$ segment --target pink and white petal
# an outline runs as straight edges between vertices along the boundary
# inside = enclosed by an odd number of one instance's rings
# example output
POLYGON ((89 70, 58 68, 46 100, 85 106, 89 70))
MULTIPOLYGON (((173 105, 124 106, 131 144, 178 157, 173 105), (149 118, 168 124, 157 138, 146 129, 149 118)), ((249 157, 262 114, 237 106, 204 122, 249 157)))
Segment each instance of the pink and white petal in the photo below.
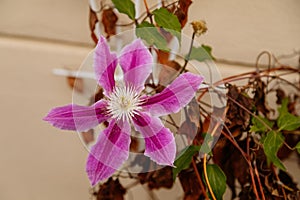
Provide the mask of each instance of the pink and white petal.
POLYGON ((169 129, 165 128, 160 119, 157 117, 150 116, 149 114, 141 112, 133 118, 134 125, 136 130, 140 132, 144 138, 145 142, 145 155, 151 158, 152 160, 161 165, 166 165, 173 166, 176 154, 176 146, 175 139, 173 135, 169 129))
POLYGON ((94 68, 97 82, 104 90, 104 94, 107 96, 112 92, 115 86, 115 84, 114 75, 117 64, 117 56, 115 53, 111 53, 108 45, 105 38, 101 36, 95 49, 94 58, 94 68))
POLYGON ((94 127, 103 122, 109 118, 106 114, 106 110, 107 102, 104 100, 102 100, 97 102, 91 106, 82 106, 74 104, 70 104, 65 106, 53 108, 43 119, 53 125, 54 127, 65 130, 84 131, 88 130, 94 127))
POLYGON ((117 121, 113 119, 109 124, 109 126, 98 136, 97 143, 92 147, 87 161, 86 170, 90 181, 93 186, 97 184, 98 182, 103 180, 111 176, 116 170, 120 168, 124 161, 128 159, 129 154, 130 136, 130 131, 131 131, 129 123, 121 120, 117 121))
POLYGON ((186 106, 192 99, 195 95, 195 92, 199 89, 201 84, 203 81, 203 76, 197 75, 188 72, 183 74, 178 77, 167 87, 160 93, 150 97, 144 97, 144 102, 142 105, 143 109, 148 112, 155 116, 161 116, 170 114, 178 112, 182 108, 186 106))
POLYGON ((152 56, 148 49, 143 43, 140 39, 137 39, 130 44, 124 47, 121 53, 119 60, 120 65, 124 73, 124 80, 127 86, 131 86, 135 87, 136 90, 139 94, 144 88, 144 84, 146 80, 152 71, 152 69, 153 61, 152 56))

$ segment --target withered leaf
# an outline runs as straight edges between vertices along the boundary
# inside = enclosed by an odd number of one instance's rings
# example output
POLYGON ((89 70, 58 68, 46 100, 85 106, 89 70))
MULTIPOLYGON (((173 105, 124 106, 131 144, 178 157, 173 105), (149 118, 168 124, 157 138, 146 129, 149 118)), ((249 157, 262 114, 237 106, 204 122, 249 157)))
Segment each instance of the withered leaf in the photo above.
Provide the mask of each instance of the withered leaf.
POLYGON ((113 180, 113 178, 109 178, 107 182, 101 185, 100 184, 100 188, 97 194, 96 193, 97 200, 123 200, 124 198, 124 194, 126 193, 126 189, 120 184, 119 179, 113 180))
POLYGON ((270 112, 268 106, 267 108, 266 99, 266 86, 264 82, 260 79, 256 79, 256 81, 254 83, 255 92, 254 90, 254 96, 253 101, 254 99, 254 104, 256 107, 256 109, 265 115, 266 115, 270 112))
POLYGON ((142 184, 147 183, 150 190, 151 189, 168 188, 172 188, 173 184, 173 176, 172 167, 168 166, 167 166, 158 170, 150 172, 137 174, 141 183, 142 184))
POLYGON ((228 109, 226 117, 227 123, 226 125, 230 128, 240 128, 245 129, 248 127, 250 120, 251 117, 249 113, 244 108, 248 109, 251 111, 253 107, 253 101, 244 91, 240 90, 237 86, 231 85, 228 86, 228 91, 227 96, 230 97, 227 102, 228 109), (242 105, 243 107, 239 106, 242 105))
POLYGON ((107 35, 106 37, 107 39, 116 34, 116 23, 118 19, 117 15, 114 12, 112 8, 108 8, 108 9, 103 10, 102 15, 102 21, 101 21, 104 27, 105 32, 107 35))
POLYGON ((103 90, 103 88, 99 87, 98 91, 93 95, 90 99, 89 105, 91 105, 100 100, 104 97, 103 90))
POLYGON ((192 3, 192 1, 190 0, 180 0, 179 2, 179 6, 177 8, 175 12, 175 14, 177 17, 181 25, 181 27, 182 29, 185 25, 187 21, 188 17, 188 11, 189 7, 192 3))
MULTIPOLYGON (((180 182, 183 190, 184 192, 184 200, 197 200, 201 199, 201 196, 203 196, 202 191, 200 187, 200 184, 197 179, 194 170, 187 169, 180 172, 178 177, 179 177, 180 182)), ((198 171, 201 171, 199 168, 198 169, 198 171)))
POLYGON ((94 31, 96 26, 97 21, 98 23, 98 18, 96 12, 94 12, 90 7, 89 18, 89 25, 91 33, 91 37, 95 43, 96 45, 98 41, 98 39, 94 31))
MULTIPOLYGON (((216 144, 213 149, 213 161, 218 165, 219 165, 224 172, 227 178, 226 182, 227 182, 228 185, 232 192, 232 199, 236 197, 236 192, 235 179, 236 181, 236 178, 242 187, 249 183, 249 175, 248 166, 246 162, 241 154, 227 139, 222 137, 216 144), (231 152, 229 153, 225 153, 223 152, 231 152)), ((241 141, 240 144, 241 148, 244 149, 246 145, 246 141, 241 141)))

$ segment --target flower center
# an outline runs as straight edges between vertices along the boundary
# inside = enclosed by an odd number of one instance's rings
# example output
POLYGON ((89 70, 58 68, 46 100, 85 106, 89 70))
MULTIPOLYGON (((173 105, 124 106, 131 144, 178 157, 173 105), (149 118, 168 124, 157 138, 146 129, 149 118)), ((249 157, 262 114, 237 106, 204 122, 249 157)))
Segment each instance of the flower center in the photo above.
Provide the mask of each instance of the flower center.
POLYGON ((130 121, 135 114, 137 114, 137 110, 141 110, 140 104, 141 106, 141 102, 139 94, 137 93, 134 87, 128 87, 121 85, 123 86, 115 87, 115 88, 113 92, 109 95, 108 100, 108 110, 109 114, 111 114, 113 118, 115 118, 118 120, 123 119, 121 120, 126 120, 130 121))

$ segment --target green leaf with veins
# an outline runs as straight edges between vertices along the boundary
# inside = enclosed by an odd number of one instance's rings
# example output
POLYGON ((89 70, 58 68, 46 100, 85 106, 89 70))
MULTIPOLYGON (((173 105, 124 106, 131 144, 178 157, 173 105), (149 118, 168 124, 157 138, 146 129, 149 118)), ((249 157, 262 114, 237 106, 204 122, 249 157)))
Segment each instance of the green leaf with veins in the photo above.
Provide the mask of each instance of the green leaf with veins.
POLYGON ((116 8, 120 13, 123 13, 127 15, 130 19, 134 20, 135 18, 135 7, 134 3, 130 0, 112 0, 112 1, 116 8))
POLYGON ((191 60, 196 60, 200 62, 202 62, 206 60, 210 60, 215 58, 211 55, 212 49, 210 46, 204 45, 199 46, 201 47, 192 47, 191 53, 188 59, 186 54, 186 59, 191 60))
POLYGON ((282 102, 282 104, 280 108, 278 109, 279 113, 279 116, 277 120, 277 125, 279 129, 279 131, 284 130, 289 131, 293 131, 299 128, 300 126, 300 117, 292 115, 292 114, 288 112, 288 107, 287 109, 288 104, 288 100, 286 97, 282 102))
POLYGON ((268 125, 271 129, 272 128, 274 124, 275 123, 268 120, 268 119, 261 116, 256 116, 258 117, 252 117, 252 121, 251 119, 252 125, 250 129, 251 132, 255 132, 264 133, 268 131, 268 127, 267 127, 268 125))
POLYGON ((214 164, 208 164, 207 167, 207 173, 208 179, 214 194, 217 200, 222 200, 226 189, 226 176, 219 166, 214 164))
POLYGON ((181 40, 181 33, 180 35, 181 29, 181 25, 178 19, 174 14, 170 12, 165 8, 160 8, 155 10, 151 13, 154 15, 155 23, 156 21, 157 25, 163 28, 167 31, 174 35, 174 36, 178 38, 179 44, 181 40))
POLYGON ((268 161, 274 162, 273 163, 274 165, 283 170, 286 171, 286 168, 277 156, 277 153, 284 141, 284 139, 283 135, 279 132, 273 131, 273 130, 268 132, 264 140, 263 145, 264 151, 267 157, 268 161))
POLYGON ((177 168, 173 168, 173 180, 175 180, 178 173, 180 173, 182 170, 187 169, 192 161, 193 156, 200 150, 200 146, 197 146, 191 145, 182 150, 182 151, 178 156, 175 161, 174 164, 176 167, 177 168))
POLYGON ((147 45, 155 45, 158 49, 166 51, 169 51, 169 48, 166 46, 168 45, 166 40, 158 31, 156 27, 148 22, 145 21, 138 25, 137 26, 136 33, 137 37, 138 37, 144 40, 149 44, 147 45))

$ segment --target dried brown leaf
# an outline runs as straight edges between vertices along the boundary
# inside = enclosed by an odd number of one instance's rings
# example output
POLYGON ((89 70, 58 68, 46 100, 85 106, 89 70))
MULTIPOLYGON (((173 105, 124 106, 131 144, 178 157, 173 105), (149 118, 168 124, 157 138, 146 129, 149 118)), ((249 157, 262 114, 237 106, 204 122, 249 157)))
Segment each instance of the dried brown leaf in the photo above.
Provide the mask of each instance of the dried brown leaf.
MULTIPOLYGON (((197 179, 194 170, 187 169, 180 172, 178 176, 183 190, 184 192, 184 200, 196 200, 201 199, 202 193, 200 186, 200 184, 197 179)), ((197 169, 200 171, 202 170, 197 169)))
POLYGON ((89 25, 91 33, 91 37, 95 43, 96 45, 98 41, 98 39, 95 33, 94 32, 96 25, 97 21, 98 23, 98 18, 96 12, 94 12, 90 7, 89 18, 89 25))
POLYGON ((264 82, 260 79, 256 79, 256 81, 254 83, 255 92, 254 90, 254 96, 253 101, 254 99, 254 104, 257 110, 261 112, 262 114, 266 116, 270 111, 266 103, 266 86, 264 82))
POLYGON ((192 1, 190 0, 180 0, 179 2, 179 6, 177 8, 175 12, 175 14, 177 17, 181 25, 181 28, 183 28, 187 22, 188 16, 188 11, 189 7, 192 3, 192 1))
POLYGON ((126 189, 120 184, 119 179, 113 180, 113 178, 109 178, 107 182, 101 185, 96 197, 97 197, 97 200, 124 200, 124 196, 126 192, 126 189))
POLYGON ((103 92, 103 88, 99 88, 98 91, 94 94, 95 95, 91 97, 90 100, 89 105, 91 105, 100 100, 103 99, 104 95, 103 92))
POLYGON ((167 189, 172 188, 173 184, 173 174, 172 167, 168 166, 155 171, 144 173, 139 173, 138 176, 141 183, 142 184, 147 183, 149 188, 150 189, 169 188, 167 189))
POLYGON ((227 103, 228 109, 227 113, 226 118, 227 123, 226 124, 230 129, 241 128, 245 130, 248 126, 250 121, 251 115, 244 109, 249 109, 247 110, 251 111, 253 106, 253 101, 245 92, 241 90, 237 87, 233 85, 229 85, 228 87, 228 91, 227 96, 231 98, 229 98, 227 103), (243 107, 239 106, 242 105, 243 107))
POLYGON ((103 10, 102 15, 102 21, 101 21, 104 27, 105 32, 107 35, 106 37, 107 39, 116 34, 116 23, 118 19, 117 15, 114 13, 113 8, 110 8, 103 10))

